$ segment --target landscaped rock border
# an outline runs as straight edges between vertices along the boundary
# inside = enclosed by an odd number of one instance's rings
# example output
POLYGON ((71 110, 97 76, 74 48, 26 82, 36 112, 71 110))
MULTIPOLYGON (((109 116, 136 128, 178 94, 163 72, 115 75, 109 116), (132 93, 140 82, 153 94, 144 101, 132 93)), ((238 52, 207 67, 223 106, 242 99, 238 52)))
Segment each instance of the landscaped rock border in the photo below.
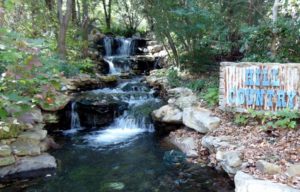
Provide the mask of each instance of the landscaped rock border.
MULTIPOLYGON (((179 131, 171 132, 167 139, 175 145, 189 156, 194 158, 196 153, 199 156, 205 155, 203 148, 204 147, 208 149, 210 153, 208 157, 209 161, 209 165, 213 166, 217 169, 221 169, 227 172, 230 176, 235 178, 236 192, 258 192, 256 191, 273 192, 277 191, 280 192, 300 192, 300 176, 299 164, 293 164, 288 167, 285 173, 292 181, 296 182, 295 188, 279 183, 285 181, 278 178, 271 181, 269 180, 271 175, 268 177, 257 178, 241 171, 247 171, 255 169, 262 174, 274 174, 282 170, 278 165, 268 162, 263 159, 254 160, 245 158, 248 157, 245 153, 247 151, 247 147, 251 146, 251 142, 247 144, 239 137, 235 135, 241 132, 237 126, 235 134, 231 128, 230 133, 223 132, 218 126, 224 127, 223 124, 224 116, 214 115, 214 112, 208 111, 208 117, 211 117, 216 120, 211 129, 209 125, 198 111, 207 111, 201 107, 201 102, 188 99, 189 96, 193 95, 192 91, 185 88, 180 88, 170 89, 167 78, 161 74, 165 73, 165 68, 162 71, 158 70, 153 71, 146 79, 151 86, 159 88, 163 91, 166 100, 168 98, 168 107, 175 107, 181 110, 177 113, 182 113, 182 119, 184 119, 184 111, 188 111, 190 113, 197 113, 197 115, 189 115, 190 119, 186 119, 182 122, 187 128, 191 128, 201 134, 207 134, 203 137, 188 139, 187 133, 178 134, 179 131), (188 107, 182 107, 180 100, 187 102, 188 107), (203 123, 207 129, 203 131, 202 129, 194 128, 197 126, 203 126, 203 123), (202 124, 200 119, 204 119, 202 124), (198 145, 198 150, 194 147, 198 145)), ((164 110, 164 113, 160 113, 160 118, 156 118, 156 112, 153 112, 154 120, 168 123, 163 117, 170 117, 171 113, 166 113, 171 110, 164 110)), ((294 151, 292 147, 290 152, 298 154, 298 159, 300 156, 299 148, 294 151)), ((248 126, 249 130, 245 129, 248 132, 254 131, 248 126)), ((206 159, 200 157, 197 159, 206 159)), ((165 105, 163 108, 167 108, 165 105)), ((298 146, 300 146, 300 141, 298 146)), ((273 176, 272 178, 277 178, 273 176)))

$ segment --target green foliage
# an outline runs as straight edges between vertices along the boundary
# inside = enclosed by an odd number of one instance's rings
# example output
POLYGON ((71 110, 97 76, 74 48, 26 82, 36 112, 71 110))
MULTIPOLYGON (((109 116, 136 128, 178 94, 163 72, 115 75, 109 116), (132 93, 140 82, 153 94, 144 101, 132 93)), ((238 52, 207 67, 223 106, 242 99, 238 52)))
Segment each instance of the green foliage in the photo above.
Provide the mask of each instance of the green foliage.
POLYGON ((300 117, 300 113, 297 111, 293 111, 286 109, 274 113, 270 112, 268 112, 249 110, 250 116, 250 117, 260 122, 262 126, 262 129, 268 129, 273 128, 271 129, 282 128, 287 128, 292 129, 296 128, 297 124, 297 119, 299 119, 300 117))
POLYGON ((235 124, 244 126, 248 124, 249 120, 249 116, 246 114, 236 114, 235 117, 234 122, 235 124))
POLYGON ((300 22, 285 18, 281 18, 276 22, 274 26, 270 20, 269 20, 260 24, 260 25, 251 27, 247 26, 242 27, 241 29, 243 36, 241 41, 243 44, 240 50, 245 54, 244 60, 247 61, 275 62, 300 62, 300 57, 298 53, 300 52, 300 45, 299 47, 300 38, 299 34, 300 22), (276 44, 276 54, 274 58, 271 54, 271 43, 275 37, 276 44))
POLYGON ((210 107, 211 106, 216 106, 218 104, 219 98, 219 89, 217 88, 208 88, 207 90, 207 94, 206 92, 203 97, 210 107))
POLYGON ((206 84, 205 80, 201 79, 193 81, 192 81, 187 84, 187 87, 194 91, 199 92, 205 87, 205 82, 206 84))
POLYGON ((178 75, 178 71, 174 69, 170 69, 167 74, 167 76, 168 82, 171 87, 180 87, 182 83, 181 80, 181 79, 178 75))

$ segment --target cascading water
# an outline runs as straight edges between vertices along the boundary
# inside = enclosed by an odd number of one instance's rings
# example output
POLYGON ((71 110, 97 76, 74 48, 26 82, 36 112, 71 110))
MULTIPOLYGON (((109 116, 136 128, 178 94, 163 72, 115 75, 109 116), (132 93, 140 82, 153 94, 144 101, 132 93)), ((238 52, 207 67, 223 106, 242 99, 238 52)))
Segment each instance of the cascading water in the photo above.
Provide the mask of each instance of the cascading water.
POLYGON ((71 105, 71 122, 70 129, 66 131, 64 131, 64 134, 73 134, 77 132, 79 130, 81 130, 81 126, 79 116, 76 110, 76 102, 72 102, 71 105))
POLYGON ((117 50, 117 55, 124 56, 130 56, 132 53, 133 46, 132 42, 133 42, 131 38, 125 39, 127 38, 119 38, 117 39, 119 46, 117 50))
POLYGON ((119 38, 105 37, 104 39, 104 43, 105 55, 104 59, 109 65, 109 73, 112 74, 121 74, 119 73, 124 72, 128 71, 129 67, 128 68, 129 61, 128 57, 134 53, 134 43, 133 39, 129 38, 119 38), (116 51, 115 51, 111 48, 115 47, 113 46, 114 42, 117 46, 116 51), (115 60, 119 61, 117 65, 115 64, 115 60))
POLYGON ((112 50, 113 38, 111 37, 104 37, 104 44, 105 52, 105 56, 112 56, 112 52, 113 54, 112 50))
POLYGON ((117 118, 115 120, 110 126, 103 130, 97 131, 87 136, 86 139, 89 144, 95 147, 100 148, 110 145, 114 145, 122 143, 129 141, 139 134, 146 132, 154 132, 154 126, 150 121, 148 115, 150 114, 142 114, 143 110, 150 106, 160 105, 160 100, 153 97, 153 92, 142 85, 144 84, 139 83, 140 79, 137 79, 130 82, 119 85, 117 89, 102 89, 94 91, 94 93, 108 94, 113 95, 115 99, 121 100, 128 103, 128 110, 124 112, 124 114, 117 118))

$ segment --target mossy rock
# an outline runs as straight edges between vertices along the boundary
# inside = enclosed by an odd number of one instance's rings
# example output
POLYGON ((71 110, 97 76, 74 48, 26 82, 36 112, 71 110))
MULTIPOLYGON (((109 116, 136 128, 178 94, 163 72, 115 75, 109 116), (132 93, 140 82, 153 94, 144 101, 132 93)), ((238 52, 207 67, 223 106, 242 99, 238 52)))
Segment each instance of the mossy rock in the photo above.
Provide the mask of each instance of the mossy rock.
POLYGON ((113 75, 108 75, 106 76, 100 76, 98 77, 101 82, 108 83, 116 83, 118 81, 117 76, 113 75))
POLYGON ((45 111, 54 112, 65 108, 66 105, 70 102, 71 98, 71 97, 61 93, 56 93, 55 99, 53 103, 41 102, 39 104, 40 108, 44 110, 45 111))
POLYGON ((16 138, 20 133, 22 129, 23 128, 19 125, 11 124, 12 125, 8 125, 9 129, 8 131, 1 129, 0 130, 0 140, 5 139, 16 138))

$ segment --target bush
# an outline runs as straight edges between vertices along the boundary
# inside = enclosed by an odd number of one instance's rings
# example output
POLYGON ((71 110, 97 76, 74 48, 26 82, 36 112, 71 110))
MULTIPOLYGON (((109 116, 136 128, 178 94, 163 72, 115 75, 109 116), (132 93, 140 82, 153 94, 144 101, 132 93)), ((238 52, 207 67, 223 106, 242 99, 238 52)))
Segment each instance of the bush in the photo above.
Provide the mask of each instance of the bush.
POLYGON ((178 76, 178 72, 174 69, 170 69, 167 74, 167 76, 168 82, 171 87, 180 87, 182 85, 181 80, 182 79, 178 76))
POLYGON ((219 89, 217 88, 208 88, 207 92, 205 93, 203 97, 210 107, 211 106, 216 106, 218 104, 219 98, 219 89))

